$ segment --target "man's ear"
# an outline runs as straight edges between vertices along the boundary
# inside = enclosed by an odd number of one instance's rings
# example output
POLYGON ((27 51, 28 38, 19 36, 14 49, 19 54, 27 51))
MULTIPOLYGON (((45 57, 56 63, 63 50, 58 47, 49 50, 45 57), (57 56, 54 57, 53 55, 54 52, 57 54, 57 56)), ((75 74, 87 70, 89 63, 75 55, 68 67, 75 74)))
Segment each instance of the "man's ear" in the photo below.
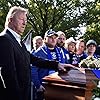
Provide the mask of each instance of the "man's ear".
POLYGON ((13 20, 13 18, 11 16, 8 20, 8 22, 12 22, 13 20))
POLYGON ((44 42, 46 39, 46 37, 44 37, 44 42))

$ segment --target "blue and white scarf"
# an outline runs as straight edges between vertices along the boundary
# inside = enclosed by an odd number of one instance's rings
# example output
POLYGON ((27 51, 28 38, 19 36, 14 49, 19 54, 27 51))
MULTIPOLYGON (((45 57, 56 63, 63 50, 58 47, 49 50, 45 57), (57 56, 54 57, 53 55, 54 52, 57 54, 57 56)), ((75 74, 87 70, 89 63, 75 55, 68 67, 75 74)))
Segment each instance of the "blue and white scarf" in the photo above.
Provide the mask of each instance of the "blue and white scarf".
MULTIPOLYGON (((63 56, 63 55, 60 48, 56 46, 55 45, 55 49, 54 47, 56 53, 57 61, 61 62, 59 63, 64 63, 65 62, 63 56)), ((46 59, 53 60, 50 49, 49 50, 48 46, 45 45, 42 49, 47 56, 48 58, 46 59)))

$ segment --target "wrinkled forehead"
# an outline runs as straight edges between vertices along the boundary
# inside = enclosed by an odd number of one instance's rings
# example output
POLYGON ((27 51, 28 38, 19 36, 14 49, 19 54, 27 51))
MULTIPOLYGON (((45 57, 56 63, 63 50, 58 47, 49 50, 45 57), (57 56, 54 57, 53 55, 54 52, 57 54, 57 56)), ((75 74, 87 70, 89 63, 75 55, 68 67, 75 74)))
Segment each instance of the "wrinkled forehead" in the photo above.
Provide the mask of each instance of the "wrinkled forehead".
POLYGON ((13 16, 18 17, 23 17, 27 18, 27 13, 25 12, 19 11, 21 12, 17 12, 11 17, 15 17, 13 16))

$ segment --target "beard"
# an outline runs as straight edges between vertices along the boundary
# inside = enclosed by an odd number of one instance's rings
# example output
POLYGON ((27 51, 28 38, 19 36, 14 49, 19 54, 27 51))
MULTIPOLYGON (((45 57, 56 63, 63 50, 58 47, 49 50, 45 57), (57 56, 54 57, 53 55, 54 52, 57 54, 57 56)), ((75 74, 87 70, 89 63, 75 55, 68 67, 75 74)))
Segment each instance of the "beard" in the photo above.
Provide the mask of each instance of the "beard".
POLYGON ((51 44, 46 43, 46 45, 50 48, 54 48, 56 45, 55 46, 51 44))
POLYGON ((56 46, 60 47, 64 47, 65 43, 61 42, 56 44, 58 45, 56 46))

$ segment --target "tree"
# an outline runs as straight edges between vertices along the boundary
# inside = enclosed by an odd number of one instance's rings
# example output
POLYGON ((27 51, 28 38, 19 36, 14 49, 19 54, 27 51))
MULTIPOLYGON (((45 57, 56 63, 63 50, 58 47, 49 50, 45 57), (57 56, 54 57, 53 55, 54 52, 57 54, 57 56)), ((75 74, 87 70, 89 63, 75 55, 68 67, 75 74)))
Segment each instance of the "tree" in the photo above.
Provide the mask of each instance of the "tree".
POLYGON ((88 6, 87 13, 87 23, 86 24, 87 28, 86 32, 83 37, 87 42, 89 39, 94 39, 99 45, 100 43, 100 5, 99 0, 94 0, 91 4, 91 6, 88 6))
POLYGON ((4 1, 5 0, 0 0, 0 30, 1 32, 4 28, 5 18, 9 8, 8 3, 6 0, 4 1), (2 5, 2 6, 1 7, 1 5, 2 5))
POLYGON ((29 21, 32 25, 33 28, 37 34, 37 35, 41 34, 43 35, 46 31, 46 30, 50 29, 54 29, 58 31, 59 30, 64 31, 66 33, 67 37, 73 36, 73 37, 77 36, 78 33, 79 35, 79 30, 73 30, 73 28, 75 28, 79 27, 79 25, 84 23, 83 14, 84 16, 84 11, 81 11, 82 7, 85 6, 86 2, 85 4, 81 2, 79 1, 81 0, 30 0, 30 2, 28 6, 29 8, 30 13, 30 17, 29 21))
MULTIPOLYGON (((24 7, 28 9, 29 10, 28 25, 27 25, 25 33, 31 29, 29 28, 33 28, 35 34, 33 35, 39 35, 43 36, 45 32, 49 29, 53 29, 57 31, 60 30, 65 32, 67 37, 73 36, 73 37, 77 36, 80 32, 81 31, 76 28, 81 26, 79 25, 83 25, 83 23, 86 23, 86 19, 84 18, 88 18, 86 16, 86 12, 84 8, 89 4, 89 2, 85 0, 82 1, 78 0, 30 0, 30 2, 28 3, 24 0, 21 1, 17 0, 0 0, 1 4, 0 3, 0 8, 6 7, 4 12, 1 8, 2 14, 0 11, 0 14, 6 15, 9 7, 16 5, 24 7), (7 12, 5 12, 6 10, 7 12)), ((5 20, 5 16, 1 19, 5 20)), ((0 28, 2 28, 1 26, 0 28)), ((3 22, 4 24, 4 21, 3 22)), ((2 24, 1 25, 2 27, 2 24)))

